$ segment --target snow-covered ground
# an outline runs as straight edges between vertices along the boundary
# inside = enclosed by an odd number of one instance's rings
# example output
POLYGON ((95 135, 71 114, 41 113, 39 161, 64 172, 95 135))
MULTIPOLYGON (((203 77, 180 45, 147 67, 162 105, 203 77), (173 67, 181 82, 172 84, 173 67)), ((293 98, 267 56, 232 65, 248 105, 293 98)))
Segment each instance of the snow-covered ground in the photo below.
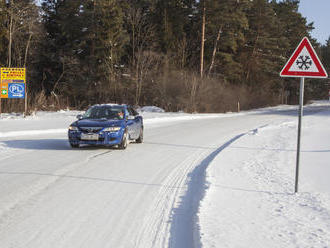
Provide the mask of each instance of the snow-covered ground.
MULTIPOLYGON (((294 195, 294 189, 297 137, 297 120, 282 121, 257 128, 245 134, 222 150, 218 154, 208 166, 206 180, 209 187, 204 198, 201 203, 199 214, 201 240, 204 247, 275 247, 317 247, 321 248, 330 247, 330 108, 328 104, 328 108, 303 118, 302 144, 299 185, 299 193, 294 195)), ((321 106, 323 103, 316 103, 311 106, 321 106)))
POLYGON ((79 111, 39 112, 26 118, 13 114, 2 114, 0 121, 0 248, 96 247, 172 247, 176 248, 211 247, 330 247, 330 144, 330 104, 326 102, 317 102, 306 107, 303 125, 299 193, 294 195, 294 183, 297 131, 297 106, 281 106, 237 113, 217 114, 164 113, 155 107, 144 108, 145 140, 144 144, 130 144, 127 150, 123 151, 101 147, 71 149, 67 141, 66 130, 79 111))

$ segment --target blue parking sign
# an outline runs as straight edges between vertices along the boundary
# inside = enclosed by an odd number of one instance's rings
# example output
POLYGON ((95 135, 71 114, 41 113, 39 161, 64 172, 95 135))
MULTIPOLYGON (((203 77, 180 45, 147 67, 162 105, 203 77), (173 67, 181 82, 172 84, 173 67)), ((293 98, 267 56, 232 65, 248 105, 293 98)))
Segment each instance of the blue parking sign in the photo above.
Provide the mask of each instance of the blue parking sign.
MULTIPOLYGON (((9 83, 8 86, 8 98, 25 98, 25 83, 9 83)), ((16 81, 15 79, 14 81, 16 81)))

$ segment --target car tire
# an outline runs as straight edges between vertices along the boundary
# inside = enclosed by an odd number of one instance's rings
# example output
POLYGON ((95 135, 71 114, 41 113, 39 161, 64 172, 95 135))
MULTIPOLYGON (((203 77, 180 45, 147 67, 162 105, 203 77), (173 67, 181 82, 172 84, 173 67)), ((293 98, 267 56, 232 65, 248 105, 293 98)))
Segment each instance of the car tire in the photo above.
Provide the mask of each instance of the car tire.
POLYGON ((139 137, 140 138, 136 139, 136 143, 142 143, 143 141, 143 128, 141 128, 140 131, 139 137))
POLYGON ((73 148, 79 148, 79 144, 76 144, 70 143, 70 146, 73 148))
POLYGON ((119 149, 123 150, 127 148, 128 142, 128 135, 127 130, 124 134, 121 142, 118 146, 119 149))

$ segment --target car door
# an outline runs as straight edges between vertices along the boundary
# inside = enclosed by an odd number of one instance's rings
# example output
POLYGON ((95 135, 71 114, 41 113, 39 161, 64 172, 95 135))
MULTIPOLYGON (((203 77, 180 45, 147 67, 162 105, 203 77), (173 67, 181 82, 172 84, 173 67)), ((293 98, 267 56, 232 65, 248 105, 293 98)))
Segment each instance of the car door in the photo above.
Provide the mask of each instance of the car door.
POLYGON ((133 139, 134 133, 134 120, 132 120, 132 117, 131 117, 129 112, 128 109, 125 109, 125 113, 126 121, 127 131, 129 135, 130 138, 133 139))
POLYGON ((136 136, 138 139, 140 135, 140 131, 142 127, 143 129, 143 123, 142 118, 137 111, 133 108, 132 107, 132 112, 135 117, 136 129, 136 136))

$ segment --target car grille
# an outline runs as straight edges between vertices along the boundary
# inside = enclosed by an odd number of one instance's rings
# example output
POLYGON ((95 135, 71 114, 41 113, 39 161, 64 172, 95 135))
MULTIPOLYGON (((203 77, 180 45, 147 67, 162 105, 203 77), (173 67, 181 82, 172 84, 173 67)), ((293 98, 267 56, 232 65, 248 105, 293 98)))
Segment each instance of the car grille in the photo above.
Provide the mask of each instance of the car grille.
POLYGON ((100 127, 80 127, 80 130, 84 133, 97 133, 104 128, 100 127))

